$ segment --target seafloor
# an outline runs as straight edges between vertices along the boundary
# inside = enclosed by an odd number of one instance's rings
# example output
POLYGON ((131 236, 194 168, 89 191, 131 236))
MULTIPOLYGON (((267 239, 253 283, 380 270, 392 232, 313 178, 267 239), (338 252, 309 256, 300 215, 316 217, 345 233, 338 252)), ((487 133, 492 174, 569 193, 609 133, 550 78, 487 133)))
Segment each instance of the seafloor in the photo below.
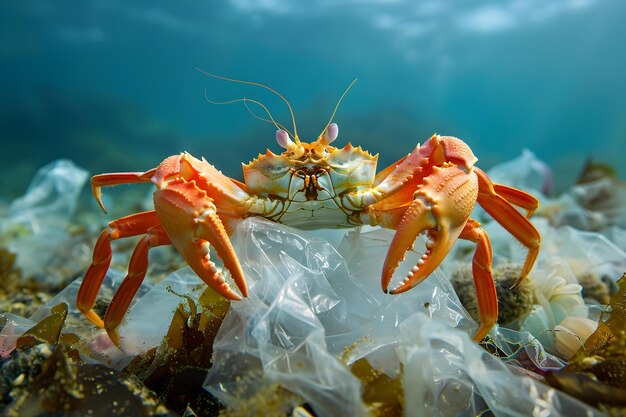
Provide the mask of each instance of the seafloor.
MULTIPOLYGON (((206 288, 170 247, 151 251, 151 269, 119 331, 122 346, 116 348, 106 334, 77 313, 75 298, 96 238, 110 219, 151 208, 149 190, 125 187, 120 194, 105 191, 106 204, 114 211, 107 217, 79 198, 89 175, 67 159, 48 164, 39 171, 24 195, 0 207, 0 400, 0 414, 8 416, 402 416, 626 415, 626 277, 626 186, 605 166, 589 163, 581 169, 580 179, 563 193, 552 195, 550 169, 527 150, 521 157, 488 171, 494 181, 521 188, 539 197, 542 206, 531 219, 542 235, 542 249, 528 280, 512 289, 525 255, 523 247, 478 208, 472 215, 482 222, 492 241, 500 310, 499 325, 479 344, 472 341, 478 315, 471 271, 472 244, 459 241, 439 269, 417 287, 401 295, 385 295, 380 288, 380 268, 394 231, 373 228, 306 232, 252 217, 240 223, 231 238, 250 287, 247 300, 229 303, 206 288)), ((106 277, 95 308, 102 314, 122 278, 136 239, 114 241, 113 266, 106 277)), ((419 241, 397 270, 398 277, 405 275, 425 250, 419 241)))

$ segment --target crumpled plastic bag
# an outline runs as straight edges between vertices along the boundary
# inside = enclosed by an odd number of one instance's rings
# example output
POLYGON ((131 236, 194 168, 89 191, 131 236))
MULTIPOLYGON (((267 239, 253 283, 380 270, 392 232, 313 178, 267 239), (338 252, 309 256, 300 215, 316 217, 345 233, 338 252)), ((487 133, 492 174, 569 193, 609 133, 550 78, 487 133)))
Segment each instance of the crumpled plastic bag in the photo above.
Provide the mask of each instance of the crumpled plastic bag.
POLYGON ((525 149, 520 157, 497 165, 486 172, 494 182, 505 184, 527 191, 535 195, 540 201, 539 213, 549 218, 551 223, 555 226, 571 226, 581 230, 594 231, 600 232, 613 226, 626 227, 626 187, 623 182, 609 175, 573 185, 565 192, 554 198, 548 197, 553 187, 554 175, 548 165, 537 157, 530 151, 525 149))
MULTIPOLYGON (((233 303, 215 340, 213 362, 206 384, 211 392, 227 404, 235 401, 259 385, 259 381, 251 377, 248 389, 242 388, 242 380, 251 375, 262 375, 262 380, 281 384, 307 400, 319 415, 364 415, 365 409, 360 397, 360 383, 344 364, 353 362, 364 355, 400 340, 398 325, 405 318, 418 311, 424 311, 451 326, 459 326, 471 332, 475 331, 476 325, 462 308, 449 283, 438 271, 416 288, 400 296, 385 295, 380 288, 381 268, 393 231, 375 230, 365 233, 349 231, 338 251, 327 242, 308 233, 260 219, 248 219, 238 228, 232 240, 241 260, 249 287, 249 298, 241 302, 233 303)), ((396 273, 403 276, 422 254, 412 251, 396 273)), ((398 372, 397 361, 393 365, 398 372)))
POLYGON ((549 194, 554 185, 554 175, 548 165, 543 161, 536 157, 534 153, 527 149, 524 149, 521 156, 514 159, 497 165, 488 170, 487 173, 493 182, 502 184, 532 192, 538 191, 545 195, 549 194))
POLYGON ((417 313, 400 324, 402 341, 399 352, 404 368, 403 378, 405 409, 406 416, 441 416, 480 415, 489 409, 496 416, 585 416, 604 415, 599 411, 528 376, 521 376, 516 369, 486 352, 470 339, 466 333, 450 328, 435 320, 430 320, 421 313, 417 313))
POLYGON ((24 195, 12 202, 0 220, 0 239, 4 239, 3 245, 9 250, 17 255, 16 263, 25 277, 41 273, 49 263, 57 250, 62 247, 68 236, 65 227, 71 218, 75 210, 79 195, 88 176, 88 172, 68 160, 61 159, 52 162, 39 169, 24 195))
MULTIPOLYGON (((380 289, 380 269, 393 232, 380 229, 363 232, 349 231, 336 252, 328 243, 303 232, 261 220, 249 219, 240 226, 232 238, 240 256, 249 285, 249 300, 233 303, 215 339, 213 365, 206 382, 207 389, 228 405, 254 395, 260 385, 278 383, 301 396, 321 416, 344 415, 363 415, 367 410, 359 395, 361 384, 345 367, 362 358, 390 376, 404 378, 406 415, 449 415, 478 414, 490 406, 502 415, 514 415, 510 410, 529 412, 539 400, 541 409, 565 416, 571 410, 591 415, 596 411, 528 378, 521 378, 502 361, 489 355, 470 339, 477 326, 461 306, 449 283, 439 270, 411 291, 397 296, 384 294, 380 289), (454 349, 442 348, 442 340, 447 342, 452 337, 454 349)), ((560 369, 562 362, 543 351, 540 344, 529 334, 502 329, 495 333, 495 340, 515 358, 517 353, 512 346, 515 342, 544 369, 560 369)), ((421 254, 411 253, 396 272, 400 278, 421 254)))
POLYGON ((556 226, 568 225, 581 230, 602 232, 614 226, 626 227, 626 186, 609 178, 605 178, 589 183, 577 184, 565 193, 554 199, 546 199, 541 211, 551 218, 551 222, 556 226))

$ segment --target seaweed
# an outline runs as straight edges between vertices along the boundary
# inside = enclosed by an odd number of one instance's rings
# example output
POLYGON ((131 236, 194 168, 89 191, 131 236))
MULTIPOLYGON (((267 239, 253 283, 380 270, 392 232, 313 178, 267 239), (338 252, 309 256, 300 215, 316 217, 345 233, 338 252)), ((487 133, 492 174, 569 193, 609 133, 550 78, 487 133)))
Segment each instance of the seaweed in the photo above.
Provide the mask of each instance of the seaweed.
POLYGON ((0 409, 6 417, 32 415, 97 416, 127 416, 131 417, 156 416, 164 417, 173 416, 160 403, 153 393, 144 388, 139 380, 134 376, 117 371, 100 364, 86 364, 79 361, 70 346, 64 343, 53 345, 45 342, 17 350, 3 365, 0 386, 1 402, 0 409))
POLYGON ((63 325, 67 317, 68 307, 66 303, 61 303, 51 308, 51 314, 32 327, 18 338, 16 344, 17 349, 35 345, 41 343, 58 344, 62 338, 71 345, 79 339, 74 335, 68 334, 62 335, 63 325))
POLYGON ((17 255, 5 248, 0 247, 0 311, 12 313, 23 317, 31 315, 35 310, 49 300, 56 291, 46 287, 32 278, 25 279, 16 264, 17 255))
POLYGON ((124 370, 138 376, 148 388, 154 391, 169 409, 180 415, 194 413, 205 416, 218 415, 222 407, 220 403, 203 388, 203 383, 210 367, 214 339, 229 308, 229 301, 207 288, 199 298, 198 303, 186 295, 178 295, 185 300, 177 307, 166 336, 159 347, 151 349, 144 355, 137 356, 124 370))
POLYGON ((363 388, 362 398, 367 407, 372 417, 383 416, 404 416, 403 402, 404 403, 401 375, 392 378, 382 371, 375 369, 366 358, 362 358, 351 364, 351 372, 361 381, 363 388))
POLYGON ((585 162, 582 169, 580 174, 576 181, 576 184, 581 184, 593 182, 603 178, 617 179, 617 173, 615 169, 611 166, 607 164, 599 162, 594 162, 592 157, 588 157, 585 162))
POLYGON ((626 273, 616 282, 619 289, 617 293, 612 296, 609 302, 610 315, 605 321, 606 311, 601 318, 597 329, 589 338, 582 349, 572 359, 572 364, 570 367, 575 368, 580 364, 590 357, 611 358, 619 357, 624 358, 626 342, 626 273))
POLYGON ((35 409, 37 413, 62 413, 69 416, 159 416, 188 415, 217 416, 224 407, 202 387, 210 366, 214 338, 229 307, 228 301, 218 296, 210 289, 206 289, 197 302, 187 295, 179 295, 184 300, 176 310, 167 334, 160 346, 134 358, 124 370, 118 371, 101 364, 84 363, 80 355, 87 349, 77 335, 62 331, 69 313, 67 304, 61 303, 51 308, 51 314, 41 320, 18 338, 14 352, 3 363, 0 385, 0 411, 5 408, 3 416, 20 416, 35 409))

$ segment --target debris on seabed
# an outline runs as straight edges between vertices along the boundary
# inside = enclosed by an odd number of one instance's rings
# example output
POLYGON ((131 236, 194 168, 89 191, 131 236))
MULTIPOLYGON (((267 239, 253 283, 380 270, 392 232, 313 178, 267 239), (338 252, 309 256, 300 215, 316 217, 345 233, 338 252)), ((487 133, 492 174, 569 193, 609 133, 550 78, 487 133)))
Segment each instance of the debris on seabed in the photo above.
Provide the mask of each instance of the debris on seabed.
MULTIPOLYGON (((624 186, 602 169, 586 174, 583 181, 558 199, 539 194, 543 208, 532 218, 543 236, 542 250, 530 276, 518 288, 510 289, 518 274, 515 243, 492 222, 480 218, 493 243, 500 316, 499 324, 481 346, 469 338, 476 328, 475 288, 469 264, 472 251, 461 245, 426 281, 400 297, 381 293, 379 269, 394 231, 365 228, 348 232, 336 247, 319 235, 256 219, 246 219, 231 236, 249 282, 249 299, 232 304, 208 290, 191 291, 203 285, 193 272, 159 251, 150 252, 159 275, 168 275, 160 285, 149 275, 121 327, 123 352, 112 346, 105 333, 85 322, 73 305, 81 272, 89 261, 89 244, 98 232, 92 218, 73 215, 85 172, 66 161, 47 165, 30 188, 51 198, 22 197, 0 222, 0 299, 0 344, 4 358, 0 364, 0 413, 7 416, 54 415, 73 416, 225 416, 281 415, 299 417, 343 415, 398 416, 479 414, 489 411, 497 415, 524 415, 536 408, 550 415, 599 414, 598 409, 617 415, 626 413, 626 278, 617 279, 626 268, 624 221, 624 186), (617 187, 620 194, 603 205, 608 190, 617 187), (182 284, 166 291, 167 283, 182 284)), ((528 189, 549 191, 552 180, 548 167, 527 151, 513 169, 497 169, 498 181, 528 189)), ((124 273, 112 270, 106 279, 96 308, 102 309, 124 273)), ((133 244, 117 246, 112 269, 124 267, 133 244)), ((415 248, 398 269, 415 262, 422 254, 415 248)))

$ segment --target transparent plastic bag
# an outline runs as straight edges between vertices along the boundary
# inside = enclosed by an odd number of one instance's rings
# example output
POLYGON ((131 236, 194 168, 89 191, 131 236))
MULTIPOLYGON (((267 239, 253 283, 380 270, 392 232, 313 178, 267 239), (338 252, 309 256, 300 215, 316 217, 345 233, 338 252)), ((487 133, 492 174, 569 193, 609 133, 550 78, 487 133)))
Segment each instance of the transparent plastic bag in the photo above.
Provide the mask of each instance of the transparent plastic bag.
POLYGON ((497 165, 491 168, 487 173, 493 182, 499 183, 529 191, 538 191, 546 195, 552 190, 554 183, 554 177, 552 171, 546 163, 536 157, 534 153, 527 149, 524 149, 521 156, 512 160, 497 165))
MULTIPOLYGON (((242 395, 242 381, 250 380, 249 387, 243 390, 248 397, 260 383, 250 375, 262 375, 262 380, 278 382, 305 399, 319 415, 361 415, 366 412, 360 396, 361 384, 345 366, 386 346, 394 346, 400 339, 399 322, 417 311, 426 311, 436 320, 441 320, 449 326, 459 326, 470 332, 475 331, 476 325, 464 311, 446 279, 438 272, 412 290, 399 296, 384 294, 380 287, 380 269, 394 231, 374 229, 368 232, 350 231, 337 251, 326 241, 308 233, 259 219, 247 219, 237 230, 233 237, 233 243, 240 257, 249 286, 249 298, 233 304, 215 340, 213 362, 206 384, 210 391, 227 404, 236 402, 242 395)), ((422 254, 412 251, 397 271, 398 277, 406 274, 422 254)), ((386 364, 390 372, 399 373, 399 362, 391 358, 379 358, 378 365, 386 364)))
POLYGON ((33 234, 40 233, 49 226, 64 226, 69 220, 74 212, 80 192, 88 176, 88 172, 68 160, 61 159, 52 162, 39 169, 30 184, 24 196, 15 199, 4 214, 1 224, 1 228, 4 233, 10 228, 20 225, 25 229, 33 234))
POLYGON ((407 416, 441 416, 480 415, 489 409, 495 416, 575 416, 587 416, 604 415, 597 410, 528 376, 521 376, 503 361, 487 353, 463 332, 448 327, 435 320, 428 320, 421 312, 404 320, 400 327, 403 342, 398 352, 404 365, 405 411, 407 416))
POLYGON ((12 202, 0 220, 0 236, 5 240, 3 244, 9 250, 17 255, 16 264, 25 276, 41 274, 59 249, 67 243, 69 236, 65 228, 75 210, 80 193, 89 173, 68 160, 60 159, 52 162, 39 169, 24 195, 12 202))

